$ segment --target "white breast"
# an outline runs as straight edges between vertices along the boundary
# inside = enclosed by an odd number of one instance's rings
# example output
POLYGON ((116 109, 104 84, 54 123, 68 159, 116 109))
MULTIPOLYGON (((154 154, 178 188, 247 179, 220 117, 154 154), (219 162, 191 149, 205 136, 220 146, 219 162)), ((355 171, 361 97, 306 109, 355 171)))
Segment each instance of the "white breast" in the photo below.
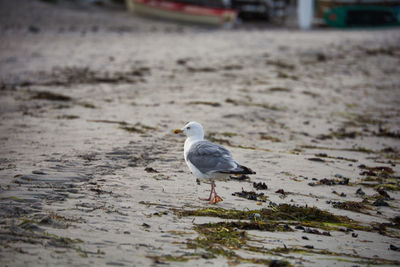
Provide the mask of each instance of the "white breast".
POLYGON ((198 178, 211 178, 209 175, 202 173, 192 164, 188 161, 187 156, 192 145, 202 140, 192 140, 191 138, 187 138, 184 145, 184 158, 186 163, 193 174, 198 178))

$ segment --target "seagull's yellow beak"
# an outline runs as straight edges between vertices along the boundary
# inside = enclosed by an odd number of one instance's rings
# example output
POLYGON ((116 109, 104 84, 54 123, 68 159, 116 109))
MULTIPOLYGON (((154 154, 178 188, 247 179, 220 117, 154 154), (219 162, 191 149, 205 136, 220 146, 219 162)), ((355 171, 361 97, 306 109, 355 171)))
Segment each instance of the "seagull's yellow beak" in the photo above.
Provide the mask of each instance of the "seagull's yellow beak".
POLYGON ((180 129, 175 129, 173 132, 176 134, 177 134, 184 132, 180 129))

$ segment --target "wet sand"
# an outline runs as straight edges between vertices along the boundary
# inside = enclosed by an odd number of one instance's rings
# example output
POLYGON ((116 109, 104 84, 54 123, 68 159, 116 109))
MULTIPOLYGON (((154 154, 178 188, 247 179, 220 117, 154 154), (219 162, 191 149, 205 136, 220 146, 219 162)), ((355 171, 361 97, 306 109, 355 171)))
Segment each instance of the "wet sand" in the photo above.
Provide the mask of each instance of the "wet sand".
POLYGON ((399 29, 341 31, 335 30, 314 30, 309 32, 271 29, 208 29, 135 17, 121 10, 89 7, 58 6, 34 1, 23 1, 23 7, 6 0, 1 9, 0 72, 0 207, 0 256, 3 265, 13 266, 74 265, 158 266, 252 265, 336 266, 399 265, 399 238, 400 90, 400 33, 399 29), (173 129, 181 127, 189 120, 203 123, 207 138, 228 148, 236 160, 257 172, 250 180, 217 182, 217 191, 225 200, 214 206, 197 199, 208 195, 210 185, 202 181, 199 186, 183 160, 184 136, 174 135, 173 129), (335 222, 307 218, 310 206, 343 218, 335 222), (284 204, 293 205, 305 213, 304 217, 290 217, 284 204), (225 216, 224 212, 233 210, 246 211, 245 217, 225 216), (254 183, 266 183, 268 189, 256 190, 254 183), (222 226, 216 223, 238 221, 246 223, 222 226), (272 222, 273 229, 255 230, 272 222), (273 213, 274 218, 267 217, 260 209, 273 213))

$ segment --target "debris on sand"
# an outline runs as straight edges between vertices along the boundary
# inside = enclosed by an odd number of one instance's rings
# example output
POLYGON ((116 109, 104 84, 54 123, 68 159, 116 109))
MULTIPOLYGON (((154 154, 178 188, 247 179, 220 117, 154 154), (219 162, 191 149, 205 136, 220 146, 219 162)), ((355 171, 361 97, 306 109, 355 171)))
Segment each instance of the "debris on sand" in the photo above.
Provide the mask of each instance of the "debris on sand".
POLYGON ((337 185, 349 185, 349 180, 351 179, 344 177, 340 178, 336 178, 332 179, 325 178, 321 179, 317 182, 311 182, 307 184, 311 186, 322 185, 326 185, 330 186, 337 185))
POLYGON ((264 202, 268 199, 265 195, 264 197, 264 193, 257 193, 253 191, 244 191, 243 188, 241 192, 236 192, 232 193, 233 196, 237 196, 243 198, 256 201, 264 202))
POLYGON ((330 232, 326 231, 321 232, 321 231, 316 230, 318 229, 305 228, 304 231, 304 233, 314 234, 318 235, 331 236, 330 232))
POLYGON ((324 158, 335 159, 348 161, 352 162, 356 162, 359 160, 353 159, 342 157, 339 156, 339 157, 330 156, 325 153, 319 153, 314 155, 317 157, 324 158))
POLYGON ((348 201, 342 202, 328 201, 328 205, 330 202, 334 208, 348 210, 361 213, 368 214, 365 210, 365 209, 369 209, 364 202, 348 201))
POLYGON ((378 198, 377 200, 373 202, 373 205, 376 206, 384 206, 388 207, 390 205, 382 198, 378 198))
POLYGON ((391 131, 390 130, 386 128, 381 128, 380 126, 378 134, 377 132, 376 135, 376 136, 385 137, 394 138, 399 139, 400 137, 400 133, 398 130, 397 132, 391 131))
POLYGON ((277 189, 279 190, 275 191, 275 193, 282 194, 280 195, 286 196, 287 192, 286 192, 282 189, 277 189))
POLYGON ((263 182, 258 182, 260 183, 253 182, 253 187, 257 190, 267 190, 268 188, 268 186, 263 182))
POLYGON ((398 247, 394 245, 390 244, 390 248, 389 246, 390 250, 396 251, 400 251, 400 247, 398 247))
POLYGON ((365 194, 365 193, 362 189, 361 187, 357 189, 356 193, 357 195, 364 196, 365 194))
POLYGON ((217 102, 203 101, 191 101, 186 103, 188 105, 206 105, 214 107, 220 107, 221 105, 221 104, 217 102))
POLYGON ((155 169, 151 167, 146 167, 144 170, 149 173, 158 173, 160 172, 155 169))
POLYGON ((53 101, 71 101, 72 99, 71 97, 60 94, 55 93, 47 91, 39 91, 41 92, 37 92, 33 97, 32 95, 32 99, 48 100, 53 101))
POLYGON ((308 158, 308 160, 316 162, 325 162, 325 160, 320 158, 314 157, 312 158, 308 158))

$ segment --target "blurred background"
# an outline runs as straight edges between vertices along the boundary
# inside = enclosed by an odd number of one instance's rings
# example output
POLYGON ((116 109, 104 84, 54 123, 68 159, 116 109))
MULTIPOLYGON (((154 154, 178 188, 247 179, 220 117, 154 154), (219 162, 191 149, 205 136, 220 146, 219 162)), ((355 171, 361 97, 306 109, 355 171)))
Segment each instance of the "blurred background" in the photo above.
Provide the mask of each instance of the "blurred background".
MULTIPOLYGON (((17 27, 19 25, 11 21, 27 19, 23 17, 30 16, 35 17, 35 12, 25 14, 24 9, 38 5, 31 2, 41 2, 50 6, 42 8, 67 8, 79 10, 86 10, 94 13, 106 10, 115 12, 128 11, 134 16, 143 16, 153 20, 171 21, 189 24, 194 24, 212 27, 237 28, 246 26, 283 27, 307 29, 315 27, 351 28, 358 27, 383 27, 398 26, 400 22, 400 0, 394 0, 42 0, 26 1, 22 0, 14 1, 1 0, 1 23, 3 31, 17 27), (11 15, 13 19, 9 20, 11 15)), ((34 32, 36 30, 35 25, 31 25, 30 30, 34 32)), ((51 16, 50 11, 45 9, 44 13, 51 16)), ((135 25, 127 22, 126 28, 135 25)), ((44 18, 36 17, 37 22, 44 18)))

